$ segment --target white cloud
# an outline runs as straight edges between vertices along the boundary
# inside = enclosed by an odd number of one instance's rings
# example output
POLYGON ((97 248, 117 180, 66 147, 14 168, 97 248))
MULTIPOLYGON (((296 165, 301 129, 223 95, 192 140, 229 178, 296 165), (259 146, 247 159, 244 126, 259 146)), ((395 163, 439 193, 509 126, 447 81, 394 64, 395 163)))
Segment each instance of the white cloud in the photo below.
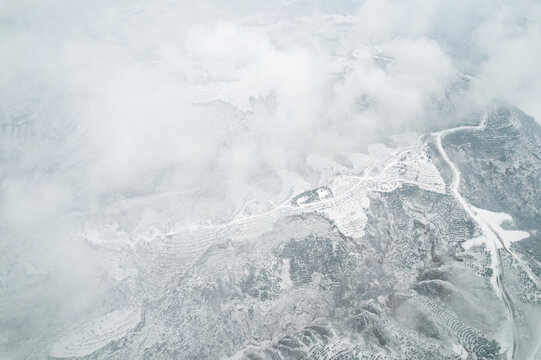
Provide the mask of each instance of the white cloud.
MULTIPOLYGON (((23 254, 29 244, 44 244, 49 251, 75 239, 65 239, 66 232, 80 228, 86 215, 101 211, 114 200, 174 191, 182 195, 177 210, 194 217, 232 216, 245 196, 259 192, 267 195, 281 191, 277 172, 286 169, 310 180, 310 169, 305 160, 309 154, 329 158, 350 151, 360 151, 369 143, 401 131, 424 131, 462 121, 479 100, 478 89, 458 95, 453 113, 441 113, 438 107, 463 72, 481 79, 493 95, 503 97, 541 120, 540 92, 541 72, 537 62, 541 55, 541 6, 533 1, 429 1, 367 0, 358 5, 351 1, 273 1, 262 3, 245 2, 103 1, 10 1, 0 4, 0 155, 0 246, 23 254), (43 225, 47 227, 49 236, 40 236, 43 225)), ((73 265, 73 260, 60 251, 44 261, 61 269, 73 265)), ((92 261, 70 279, 94 278, 92 261)), ((86 253, 73 244, 82 259, 86 253)))

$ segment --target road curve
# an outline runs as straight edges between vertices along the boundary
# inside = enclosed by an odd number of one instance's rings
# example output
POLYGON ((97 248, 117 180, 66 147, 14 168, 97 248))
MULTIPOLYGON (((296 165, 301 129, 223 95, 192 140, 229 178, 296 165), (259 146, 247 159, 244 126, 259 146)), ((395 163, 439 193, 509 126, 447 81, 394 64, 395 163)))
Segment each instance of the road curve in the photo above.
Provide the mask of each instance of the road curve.
POLYGON ((504 275, 504 271, 497 243, 507 250, 503 241, 489 223, 488 223, 474 210, 475 208, 461 195, 459 190, 460 186, 461 173, 457 166, 451 161, 442 144, 442 137, 449 134, 457 131, 472 130, 479 130, 483 129, 486 123, 486 113, 485 118, 481 124, 477 126, 463 126, 445 130, 432 134, 436 139, 438 149, 446 163, 449 165, 453 173, 453 179, 451 185, 451 190, 454 196, 459 202, 467 213, 480 227, 486 238, 486 245, 491 254, 493 274, 492 279, 493 286, 505 305, 508 312, 510 325, 511 325, 513 339, 509 342, 510 348, 507 354, 508 360, 516 359, 519 347, 519 341, 516 329, 515 316, 515 308, 511 297, 507 291, 503 279, 504 275))

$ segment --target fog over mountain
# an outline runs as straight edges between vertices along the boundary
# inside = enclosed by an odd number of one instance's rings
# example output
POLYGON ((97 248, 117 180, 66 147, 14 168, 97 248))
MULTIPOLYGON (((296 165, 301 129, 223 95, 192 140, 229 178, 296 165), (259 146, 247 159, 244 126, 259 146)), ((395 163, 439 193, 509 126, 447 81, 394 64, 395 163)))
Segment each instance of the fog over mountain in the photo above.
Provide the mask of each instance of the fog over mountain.
POLYGON ((0 348, 0 359, 80 358, 87 359, 541 359, 541 126, 541 45, 541 3, 534 1, 397 1, 387 0, 151 1, 23 1, 0 1, 0 348))

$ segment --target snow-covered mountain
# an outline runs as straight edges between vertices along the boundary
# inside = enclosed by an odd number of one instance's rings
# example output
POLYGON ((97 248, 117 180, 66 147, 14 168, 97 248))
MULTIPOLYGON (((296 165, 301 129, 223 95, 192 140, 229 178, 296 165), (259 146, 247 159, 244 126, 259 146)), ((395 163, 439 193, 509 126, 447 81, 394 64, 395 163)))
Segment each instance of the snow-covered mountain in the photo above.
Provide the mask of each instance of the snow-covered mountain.
POLYGON ((421 136, 407 146, 389 147, 382 144, 372 147, 372 155, 351 154, 346 164, 325 163, 329 174, 319 188, 305 190, 292 186, 287 196, 246 212, 225 223, 187 226, 174 218, 151 221, 148 209, 158 208, 168 197, 117 203, 96 219, 80 234, 99 262, 110 284, 105 297, 107 301, 85 320, 51 339, 48 355, 54 358, 117 359, 143 358, 148 359, 235 358, 258 359, 537 359, 540 355, 538 325, 541 298, 539 241, 540 219, 541 126, 520 111, 503 103, 492 103, 479 126, 463 126, 421 136))
POLYGON ((0 332, 0 359, 404 359, 476 359, 541 360, 541 139, 540 72, 541 6, 540 1, 302 0, 199 0, 35 1, 0 1, 0 332))

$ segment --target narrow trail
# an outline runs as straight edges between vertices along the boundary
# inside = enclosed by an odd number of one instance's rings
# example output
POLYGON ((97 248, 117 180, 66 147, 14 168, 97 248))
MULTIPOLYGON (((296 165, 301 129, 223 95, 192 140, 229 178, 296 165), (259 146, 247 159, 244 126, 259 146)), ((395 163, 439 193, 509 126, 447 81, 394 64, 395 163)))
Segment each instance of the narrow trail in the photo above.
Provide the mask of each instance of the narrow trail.
POLYGON ((454 132, 464 130, 481 130, 485 127, 486 121, 486 113, 485 119, 479 126, 463 126, 442 131, 433 134, 436 138, 438 148, 443 158, 453 171, 453 179, 451 185, 451 189, 454 196, 459 202, 467 213, 480 227, 486 239, 486 245, 491 255, 492 267, 493 273, 491 281, 495 289, 505 305, 509 315, 509 320, 513 338, 509 345, 509 350, 507 354, 508 359, 516 359, 519 347, 519 342, 515 320, 516 316, 515 309, 512 298, 505 287, 503 279, 504 275, 504 269, 502 263, 501 255, 498 249, 498 244, 507 251, 514 257, 516 256, 505 246, 505 242, 493 228, 459 192, 460 185, 461 173, 457 166, 451 161, 442 145, 442 137, 454 132))

